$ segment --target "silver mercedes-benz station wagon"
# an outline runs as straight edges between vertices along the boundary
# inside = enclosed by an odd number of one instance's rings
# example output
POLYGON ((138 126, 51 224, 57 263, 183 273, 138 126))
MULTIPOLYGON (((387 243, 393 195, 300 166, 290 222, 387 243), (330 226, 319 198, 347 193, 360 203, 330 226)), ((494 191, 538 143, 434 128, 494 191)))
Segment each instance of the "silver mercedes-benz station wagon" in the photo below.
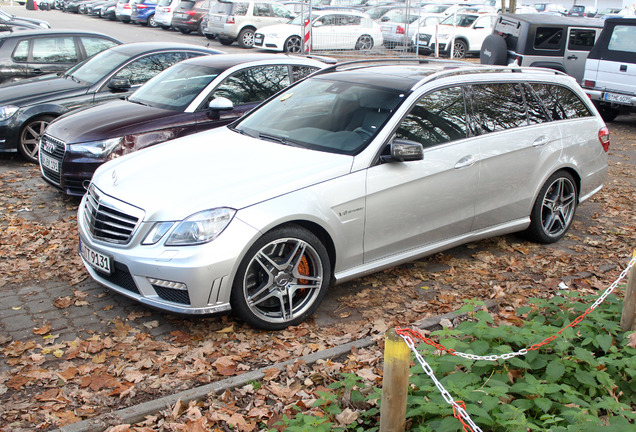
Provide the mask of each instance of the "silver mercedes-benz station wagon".
MULTIPOLYGON (((113 290, 158 309, 187 314, 218 313, 231 310, 251 325, 266 329, 281 329, 301 322, 314 312, 332 282, 342 282, 471 241, 521 230, 530 238, 546 244, 563 238, 573 220, 577 206, 601 189, 607 169, 608 131, 593 105, 572 78, 553 70, 472 65, 451 61, 413 60, 347 62, 319 71, 273 97, 229 126, 188 136, 110 161, 98 169, 81 203, 78 216, 81 256, 93 279, 113 290)), ((216 100, 211 106, 228 109, 229 100, 216 100)))

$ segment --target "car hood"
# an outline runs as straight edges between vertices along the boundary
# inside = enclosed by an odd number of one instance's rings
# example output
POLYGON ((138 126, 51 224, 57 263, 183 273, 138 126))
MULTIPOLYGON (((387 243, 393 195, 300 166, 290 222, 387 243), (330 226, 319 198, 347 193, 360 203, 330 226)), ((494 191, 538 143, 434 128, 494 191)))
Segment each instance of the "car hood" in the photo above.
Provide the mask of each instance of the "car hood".
POLYGON ((220 207, 241 209, 275 197, 347 174, 351 169, 353 157, 309 150, 248 137, 223 127, 164 143, 106 163, 95 172, 92 181, 102 192, 145 210, 145 221, 163 221, 180 220, 199 211, 220 207))
POLYGON ((266 34, 271 33, 280 33, 286 36, 295 33, 299 33, 298 26, 289 24, 274 24, 266 26, 257 29, 256 33, 266 34))
POLYGON ((27 106, 36 103, 41 103, 56 99, 63 95, 75 91, 84 92, 90 87, 86 84, 76 82, 69 78, 64 78, 53 74, 0 85, 0 104, 5 105, 27 106))
POLYGON ((160 125, 162 119, 172 116, 178 112, 146 106, 122 100, 117 100, 75 111, 62 117, 50 124, 47 130, 47 134, 68 144, 80 143, 120 137, 133 133, 138 133, 148 130, 143 126, 147 123, 149 128, 153 125, 160 125))

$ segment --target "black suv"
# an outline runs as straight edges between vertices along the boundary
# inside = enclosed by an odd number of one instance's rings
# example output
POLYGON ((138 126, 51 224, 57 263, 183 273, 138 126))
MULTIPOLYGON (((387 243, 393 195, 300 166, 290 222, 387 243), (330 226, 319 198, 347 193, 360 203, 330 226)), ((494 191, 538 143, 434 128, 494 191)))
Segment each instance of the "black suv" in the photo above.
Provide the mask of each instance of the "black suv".
POLYGON ((46 30, 42 29, 16 32, 0 35, 0 84, 49 73, 55 73, 63 71, 95 54, 113 46, 121 44, 118 40, 104 34, 77 30, 46 30))
POLYGON ((487 37, 483 42, 480 53, 481 64, 500 65, 515 63, 520 66, 543 67, 558 70, 576 78, 578 83, 582 81, 586 59, 603 27, 603 20, 599 19, 561 16, 545 14, 500 14, 497 18, 493 30, 493 34, 487 37))

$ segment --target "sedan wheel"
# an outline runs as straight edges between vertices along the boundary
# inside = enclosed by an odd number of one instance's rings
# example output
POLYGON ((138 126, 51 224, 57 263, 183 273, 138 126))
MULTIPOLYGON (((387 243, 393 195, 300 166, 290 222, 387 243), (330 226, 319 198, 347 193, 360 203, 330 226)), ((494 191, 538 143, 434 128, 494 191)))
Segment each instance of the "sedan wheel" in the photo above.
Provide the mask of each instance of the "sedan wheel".
POLYGON ((373 39, 371 36, 367 35, 361 35, 356 43, 355 48, 357 50, 369 50, 373 47, 374 43, 373 39))
POLYGON ((531 215, 531 224, 526 233, 532 239, 542 243, 552 243, 557 241, 563 237, 572 223, 578 201, 576 184, 572 176, 568 173, 564 171, 560 171, 551 176, 541 189, 533 208, 531 215))
POLYGON ((269 330, 277 330, 299 324, 315 311, 325 294, 331 278, 331 266, 325 247, 315 235, 300 227, 293 225, 274 230, 266 234, 252 246, 241 263, 233 285, 232 296, 233 310, 248 323, 256 327, 269 330))
POLYGON ((158 26, 158 24, 156 23, 154 15, 151 15, 148 19, 148 25, 153 28, 159 27, 158 26))
POLYGON ((284 51, 287 53, 291 53, 295 54, 303 52, 302 51, 302 42, 300 37, 296 36, 290 36, 285 42, 284 47, 284 51))
POLYGON ((19 153, 28 161, 34 163, 38 162, 39 141, 41 136, 50 122, 55 118, 51 116, 43 116, 29 120, 22 129, 19 136, 18 149, 19 153))

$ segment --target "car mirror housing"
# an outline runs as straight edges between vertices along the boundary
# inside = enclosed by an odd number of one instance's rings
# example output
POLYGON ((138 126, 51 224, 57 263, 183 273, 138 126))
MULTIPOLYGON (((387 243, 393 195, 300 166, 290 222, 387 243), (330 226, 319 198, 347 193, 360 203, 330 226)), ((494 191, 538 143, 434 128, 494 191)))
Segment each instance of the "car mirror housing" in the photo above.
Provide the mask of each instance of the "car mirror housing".
POLYGON ((109 88, 114 91, 125 91, 131 88, 131 83, 129 79, 127 78, 112 78, 108 83, 108 88, 109 88))
POLYGON ((220 119, 220 111, 230 111, 234 109, 234 105, 233 105, 232 101, 227 98, 223 97, 217 97, 210 101, 208 106, 210 115, 212 119, 216 120, 220 119))
POLYGON ((380 159, 384 162, 403 162, 423 160, 424 156, 423 147, 420 143, 408 140, 394 139, 390 144, 390 155, 383 155, 380 159))

